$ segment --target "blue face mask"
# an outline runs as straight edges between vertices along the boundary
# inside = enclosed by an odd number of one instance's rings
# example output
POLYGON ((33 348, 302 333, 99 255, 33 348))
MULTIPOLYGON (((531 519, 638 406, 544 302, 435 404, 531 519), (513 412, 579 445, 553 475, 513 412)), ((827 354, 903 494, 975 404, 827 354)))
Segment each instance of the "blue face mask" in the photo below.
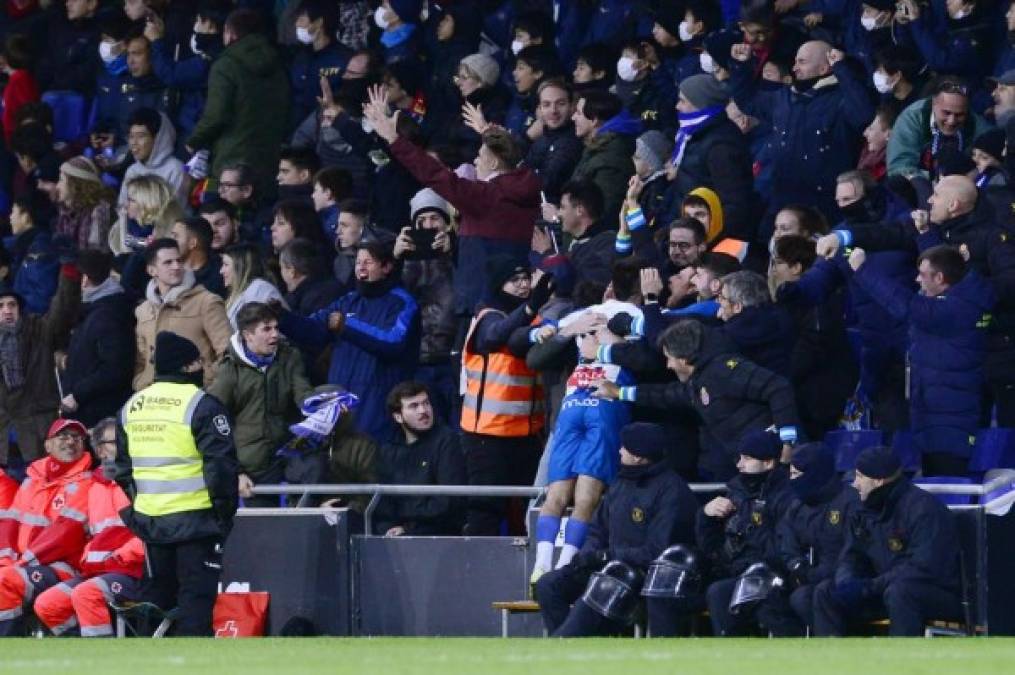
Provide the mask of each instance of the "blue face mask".
POLYGON ((108 73, 113 76, 119 76, 126 72, 128 68, 127 63, 127 58, 126 53, 123 53, 111 61, 104 63, 104 65, 108 73))

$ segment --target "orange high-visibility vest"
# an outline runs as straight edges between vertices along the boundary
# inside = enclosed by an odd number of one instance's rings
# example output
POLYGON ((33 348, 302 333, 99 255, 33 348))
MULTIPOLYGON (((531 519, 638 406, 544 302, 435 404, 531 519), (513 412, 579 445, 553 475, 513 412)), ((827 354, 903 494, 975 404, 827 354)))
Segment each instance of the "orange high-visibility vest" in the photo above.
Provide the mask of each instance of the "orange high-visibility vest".
POLYGON ((475 328, 485 315, 496 310, 483 309, 472 321, 462 352, 462 374, 464 394, 461 421, 461 428, 467 432, 500 437, 523 437, 538 433, 544 426, 543 393, 537 373, 528 367, 524 359, 512 355, 506 346, 486 355, 473 352, 470 347, 475 328))

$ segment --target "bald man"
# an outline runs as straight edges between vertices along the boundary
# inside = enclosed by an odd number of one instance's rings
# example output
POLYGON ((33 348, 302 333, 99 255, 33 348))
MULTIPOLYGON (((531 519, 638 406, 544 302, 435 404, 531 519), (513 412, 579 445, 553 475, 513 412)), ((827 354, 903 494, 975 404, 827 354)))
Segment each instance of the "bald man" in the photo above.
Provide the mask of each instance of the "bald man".
POLYGON ((760 88, 754 75, 760 67, 748 44, 736 44, 731 47, 731 89, 734 101, 741 112, 772 124, 773 180, 769 209, 762 223, 761 235, 767 240, 776 213, 788 203, 800 203, 818 208, 830 222, 837 220, 839 214, 835 199, 836 176, 855 167, 858 153, 857 139, 874 115, 874 106, 865 84, 844 61, 844 54, 823 41, 809 41, 800 46, 795 57, 792 85, 760 88))
POLYGON ((968 266, 992 283, 998 304, 987 328, 987 354, 985 364, 987 392, 992 403, 984 407, 981 425, 988 426, 994 414, 1000 427, 1015 427, 1015 298, 1015 236, 1005 229, 986 199, 981 198, 972 180, 965 176, 948 176, 938 181, 928 202, 929 211, 913 211, 910 218, 893 222, 855 225, 838 229, 818 240, 818 254, 830 258, 846 247, 862 248, 868 251, 909 251, 914 254, 939 244, 947 244, 962 251, 968 258, 968 266))

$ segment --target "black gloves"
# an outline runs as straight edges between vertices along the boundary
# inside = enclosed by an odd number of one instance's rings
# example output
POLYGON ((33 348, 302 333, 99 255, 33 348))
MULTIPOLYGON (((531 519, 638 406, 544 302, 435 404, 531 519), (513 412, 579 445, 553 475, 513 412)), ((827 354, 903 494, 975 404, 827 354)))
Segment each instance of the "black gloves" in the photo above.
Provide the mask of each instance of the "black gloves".
POLYGON ((554 290, 552 274, 543 274, 535 286, 531 289, 529 297, 526 304, 530 315, 535 315, 549 299, 554 290))
POLYGON ((571 563, 579 568, 593 571, 597 571, 609 561, 609 555, 607 550, 584 550, 576 554, 571 563))

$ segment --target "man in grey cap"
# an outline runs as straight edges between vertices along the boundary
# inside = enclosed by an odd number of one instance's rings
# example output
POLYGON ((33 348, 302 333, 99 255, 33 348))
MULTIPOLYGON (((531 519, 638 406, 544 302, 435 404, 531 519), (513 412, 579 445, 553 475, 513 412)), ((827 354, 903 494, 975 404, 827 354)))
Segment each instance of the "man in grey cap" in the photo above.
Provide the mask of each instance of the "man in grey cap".
POLYGON ((680 216, 680 205, 689 192, 700 187, 709 188, 719 195, 725 216, 725 230, 724 235, 745 241, 753 241, 755 222, 752 216, 753 192, 752 158, 741 133, 724 112, 730 97, 729 88, 709 74, 697 74, 681 81, 678 102, 676 107, 680 127, 668 165, 669 172, 675 176, 662 211, 666 224, 680 216))
POLYGON ((410 203, 412 225, 402 229, 394 244, 394 257, 404 261, 402 281, 406 289, 415 299, 420 306, 421 328, 420 357, 414 379, 429 386, 432 402, 439 417, 447 423, 451 422, 457 409, 457 385, 451 364, 451 354, 456 328, 452 283, 453 267, 451 221, 452 206, 429 187, 416 193, 410 203))

